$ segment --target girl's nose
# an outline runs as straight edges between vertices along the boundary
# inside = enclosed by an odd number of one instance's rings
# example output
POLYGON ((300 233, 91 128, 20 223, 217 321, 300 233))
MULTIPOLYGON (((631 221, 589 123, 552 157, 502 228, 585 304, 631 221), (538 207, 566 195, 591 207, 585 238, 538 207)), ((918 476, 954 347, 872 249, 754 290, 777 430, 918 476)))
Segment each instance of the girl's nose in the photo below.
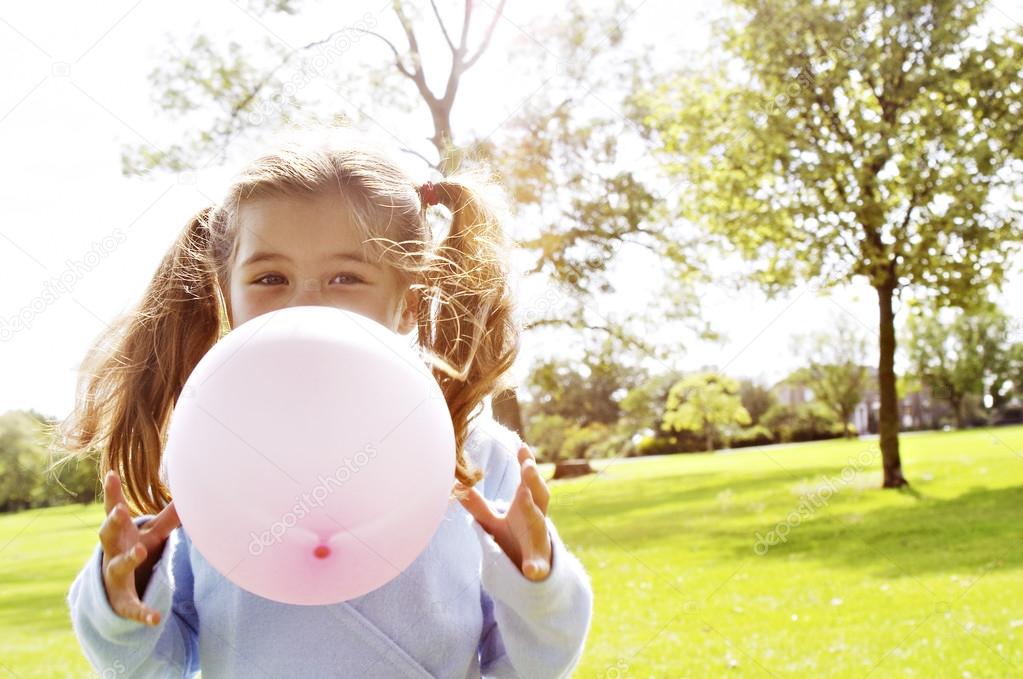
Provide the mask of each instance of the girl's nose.
POLYGON ((288 306, 323 305, 322 295, 323 291, 321 282, 315 278, 306 278, 299 281, 296 292, 288 306))

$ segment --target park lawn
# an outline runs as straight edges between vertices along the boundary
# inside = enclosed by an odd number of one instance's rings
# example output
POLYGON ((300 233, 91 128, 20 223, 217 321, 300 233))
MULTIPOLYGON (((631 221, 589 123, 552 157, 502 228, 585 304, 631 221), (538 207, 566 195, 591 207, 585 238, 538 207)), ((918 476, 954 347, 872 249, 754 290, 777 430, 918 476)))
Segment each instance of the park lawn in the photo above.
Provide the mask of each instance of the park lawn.
POLYGON ((901 448, 904 468, 916 494, 879 489, 881 473, 876 439, 802 444, 712 455, 669 456, 639 461, 610 461, 600 475, 556 483, 553 515, 562 536, 589 569, 595 593, 595 616, 578 677, 770 676, 983 677, 1023 676, 1023 427, 903 435, 901 448), (781 524, 790 526, 786 541, 757 554, 758 538, 781 524), (813 511, 795 515, 804 496, 813 511))
MULTIPOLYGON (((595 462, 600 474, 552 483, 551 514, 564 540, 590 572, 595 595, 594 620, 577 677, 779 676, 920 676, 985 677, 1023 675, 1023 427, 903 435, 903 463, 914 493, 880 490, 880 464, 876 440, 832 441, 731 452, 595 462), (786 539, 769 545, 763 538, 773 531, 786 539)), ((34 510, 0 517, 0 674, 21 678, 91 676, 72 632, 63 599, 68 586, 95 545, 101 505, 34 510)))

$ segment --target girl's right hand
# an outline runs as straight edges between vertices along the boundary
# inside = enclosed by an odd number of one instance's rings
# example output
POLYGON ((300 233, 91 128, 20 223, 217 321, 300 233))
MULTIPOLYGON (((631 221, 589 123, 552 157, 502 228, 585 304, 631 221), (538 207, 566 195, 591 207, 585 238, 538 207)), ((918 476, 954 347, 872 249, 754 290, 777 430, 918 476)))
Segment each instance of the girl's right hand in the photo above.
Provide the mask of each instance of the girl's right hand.
POLYGON ((103 551, 102 572, 106 595, 111 607, 119 616, 154 626, 159 625, 160 613, 144 605, 141 601, 156 561, 160 558, 167 538, 173 529, 181 525, 173 501, 140 528, 133 521, 122 493, 121 484, 117 472, 110 470, 104 480, 104 491, 106 518, 98 531, 103 551))

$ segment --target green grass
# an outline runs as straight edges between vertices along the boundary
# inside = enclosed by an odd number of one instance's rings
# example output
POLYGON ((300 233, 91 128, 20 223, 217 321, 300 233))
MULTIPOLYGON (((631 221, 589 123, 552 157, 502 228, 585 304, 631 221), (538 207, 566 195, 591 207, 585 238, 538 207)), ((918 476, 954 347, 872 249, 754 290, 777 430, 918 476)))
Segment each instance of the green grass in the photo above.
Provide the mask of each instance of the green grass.
MULTIPOLYGON (((914 492, 881 491, 877 441, 834 441, 717 454, 596 462, 600 474, 551 484, 553 495, 550 511, 564 539, 589 570, 595 591, 594 621, 577 677, 780 676, 933 676, 978 677, 1023 675, 1023 427, 944 433, 910 434, 902 438, 903 463, 914 492), (784 523, 790 527, 787 539, 757 554, 757 537, 784 523)), ((0 676, 29 677, 91 676, 70 628, 62 597, 94 544, 103 509, 96 505, 32 511, 0 517, 0 676)))
POLYGON ((98 541, 97 532, 104 515, 102 504, 43 509, 0 515, 0 678, 23 679, 30 677, 85 677, 96 676, 83 656, 72 630, 64 598, 73 579, 98 541))
POLYGON ((552 514, 561 534, 592 573, 596 615, 578 677, 740 676, 838 676, 999 677, 1023 674, 1023 427, 909 435, 902 438, 903 464, 916 493, 882 490, 877 441, 841 441, 795 445, 722 455, 673 456, 635 462, 611 462, 600 475, 557 484, 552 514), (824 506, 792 523, 787 541, 757 555, 757 533, 765 534, 798 508, 802 497, 831 479, 837 489, 824 506), (870 462, 861 468, 860 454, 870 462))

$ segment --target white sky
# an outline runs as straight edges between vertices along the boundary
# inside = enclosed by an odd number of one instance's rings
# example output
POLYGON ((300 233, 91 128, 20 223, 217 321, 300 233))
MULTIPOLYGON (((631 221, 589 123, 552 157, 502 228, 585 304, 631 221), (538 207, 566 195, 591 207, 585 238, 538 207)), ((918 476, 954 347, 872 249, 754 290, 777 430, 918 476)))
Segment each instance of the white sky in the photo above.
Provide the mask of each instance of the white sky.
MULTIPOLYGON (((245 43, 268 38, 284 45, 300 45, 323 36, 322 26, 341 26, 370 14, 392 36, 396 25, 382 1, 363 3, 311 2, 309 11, 290 19, 257 18, 240 5, 224 0, 169 2, 136 0, 106 3, 6 2, 0 10, 0 53, 6 78, 0 92, 0 145, 7 160, 0 168, 0 410, 30 407, 61 418, 72 408, 76 367, 104 324, 136 302, 159 261, 192 213, 218 195, 235 165, 211 167, 182 181, 168 173, 147 179, 125 179, 120 172, 122 145, 146 142, 162 147, 183 129, 155 112, 148 75, 172 35, 182 42, 202 24, 204 32, 245 43), (18 314, 31 319, 28 329, 10 336, 4 324, 18 314), (62 276, 72 281, 65 291, 47 297, 62 276)), ((754 288, 734 293, 718 287, 706 291, 707 320, 729 337, 725 343, 688 345, 681 366, 716 365, 731 374, 777 379, 801 363, 790 351, 791 335, 825 328, 833 314, 851 314, 869 328, 875 327, 876 301, 870 288, 853 286, 825 299, 805 289, 768 303, 754 288)), ((519 29, 548 5, 537 0, 510 3, 489 52, 469 75, 456 109, 456 129, 492 130, 516 108, 528 91, 515 87, 513 75, 501 72, 505 53, 524 39, 519 29)), ((630 28, 664 49, 701 44, 707 28, 699 13, 714 2, 634 1, 630 28)), ((644 255, 627 253, 616 275, 625 292, 615 305, 623 308, 654 285, 644 255)), ((414 122, 401 113, 379 117, 380 133, 428 152, 424 139, 430 132, 420 112, 414 122)), ((546 303, 548 293, 541 280, 525 280, 520 287, 521 305, 527 310, 546 303)), ((516 375, 523 377, 532 358, 542 352, 540 337, 526 335, 516 375)), ((997 4, 996 22, 1023 21, 1023 1, 1003 0, 997 4)), ((1011 315, 1023 319, 1023 294, 1009 301, 1011 315)), ((302 96, 315 96, 324 82, 313 82, 302 96)), ((436 35, 427 50, 443 48, 436 35)))

